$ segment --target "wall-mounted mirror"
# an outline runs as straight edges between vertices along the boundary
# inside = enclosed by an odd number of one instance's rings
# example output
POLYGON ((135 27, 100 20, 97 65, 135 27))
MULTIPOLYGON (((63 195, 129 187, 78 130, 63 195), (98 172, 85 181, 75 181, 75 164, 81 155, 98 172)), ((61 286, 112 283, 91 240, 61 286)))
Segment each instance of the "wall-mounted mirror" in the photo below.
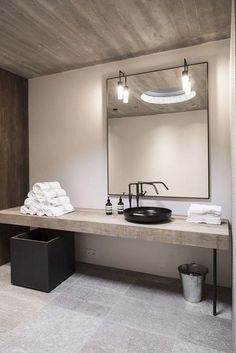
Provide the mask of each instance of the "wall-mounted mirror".
MULTIPOLYGON (((128 191, 128 183, 142 181, 162 181, 168 186, 169 191, 160 185, 158 186, 159 196, 168 197, 199 198, 209 198, 209 174, 208 111, 208 64, 204 62, 187 66, 189 78, 191 82, 191 92, 184 92, 182 78, 183 66, 167 69, 131 75, 127 75, 127 84, 129 88, 129 101, 125 103, 117 98, 117 89, 118 77, 107 80, 107 106, 108 128, 108 194, 117 195, 128 191)), ((146 187, 148 196, 156 196, 154 189, 146 187)))

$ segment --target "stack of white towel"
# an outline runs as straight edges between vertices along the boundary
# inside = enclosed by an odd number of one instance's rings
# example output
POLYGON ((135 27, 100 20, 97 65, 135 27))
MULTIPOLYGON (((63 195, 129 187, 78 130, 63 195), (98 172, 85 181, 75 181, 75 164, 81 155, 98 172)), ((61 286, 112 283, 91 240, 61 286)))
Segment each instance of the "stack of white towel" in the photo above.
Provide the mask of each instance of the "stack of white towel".
POLYGON ((40 182, 42 183, 37 183, 33 185, 33 189, 29 192, 23 206, 22 205, 20 210, 22 214, 26 214, 42 216, 46 215, 47 216, 61 216, 67 213, 74 211, 74 207, 71 204, 69 197, 66 194, 66 190, 62 189, 59 182, 40 182))
POLYGON ((209 205, 191 204, 187 214, 188 214, 187 222, 199 223, 216 224, 221 224, 221 222, 222 208, 219 206, 209 205))

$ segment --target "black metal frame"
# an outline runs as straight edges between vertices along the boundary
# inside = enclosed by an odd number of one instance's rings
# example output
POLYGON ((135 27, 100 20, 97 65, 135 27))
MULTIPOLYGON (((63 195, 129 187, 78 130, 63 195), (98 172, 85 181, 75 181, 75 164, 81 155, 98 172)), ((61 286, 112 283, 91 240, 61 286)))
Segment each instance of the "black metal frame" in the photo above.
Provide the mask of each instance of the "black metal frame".
POLYGON ((217 249, 213 249, 213 315, 216 316, 217 314, 217 249))
MULTIPOLYGON (((208 91, 209 83, 208 84, 209 78, 209 64, 207 61, 198 62, 189 64, 188 63, 188 67, 197 65, 202 64, 206 64, 207 74, 207 127, 208 149, 208 197, 194 197, 172 196, 162 196, 154 195, 150 196, 145 194, 145 198, 152 199, 159 198, 165 200, 174 200, 178 199, 185 200, 209 200, 211 196, 210 177, 211 177, 210 172, 210 143, 209 138, 210 140, 209 112, 209 95, 208 91)), ((117 197, 121 195, 119 194, 109 193, 109 159, 108 136, 108 98, 107 100, 108 94, 108 81, 114 79, 119 79, 119 76, 113 76, 115 77, 110 77, 106 79, 106 134, 107 154, 106 158, 107 164, 107 194, 113 196, 117 197)), ((128 77, 132 76, 136 76, 142 74, 150 73, 158 71, 164 71, 172 69, 175 69, 183 67, 183 65, 179 65, 177 66, 169 67, 161 69, 157 69, 146 71, 125 75, 128 77)), ((127 197, 126 194, 122 196, 127 197)))

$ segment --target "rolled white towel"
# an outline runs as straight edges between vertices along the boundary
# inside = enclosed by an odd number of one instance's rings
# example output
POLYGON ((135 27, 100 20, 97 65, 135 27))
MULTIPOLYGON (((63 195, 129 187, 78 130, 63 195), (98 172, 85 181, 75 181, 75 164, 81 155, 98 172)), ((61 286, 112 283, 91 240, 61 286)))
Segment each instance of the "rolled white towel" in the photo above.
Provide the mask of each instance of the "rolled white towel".
POLYGON ((48 206, 46 211, 45 212, 46 216, 52 217, 56 216, 60 216, 64 214, 64 211, 63 206, 48 206))
POLYGON ((70 200, 68 196, 64 196, 62 197, 51 198, 53 199, 49 200, 50 204, 52 204, 54 206, 58 206, 66 204, 69 204, 70 202, 70 200))
POLYGON ((66 191, 63 189, 59 189, 60 188, 56 189, 53 189, 45 190, 40 193, 40 197, 41 195, 42 197, 43 198, 49 199, 57 197, 66 196, 66 191))
POLYGON ((28 192, 27 197, 31 199, 36 199, 37 197, 37 196, 36 192, 35 192, 31 190, 32 191, 28 192))
POLYGON ((44 216, 45 213, 44 212, 42 208, 41 207, 37 209, 37 216, 44 216))
POLYGON ((47 183, 49 187, 49 188, 56 189, 61 189, 61 186, 59 182, 47 182, 47 183))
POLYGON ((20 213, 25 214, 29 214, 29 208, 24 205, 25 206, 21 206, 20 209, 20 213))
POLYGON ((36 207, 32 206, 30 206, 29 210, 29 214, 32 215, 36 215, 37 214, 37 210, 38 210, 36 207))
POLYGON ((38 182, 40 183, 35 183, 33 186, 33 190, 35 193, 45 191, 43 190, 48 190, 50 187, 48 182, 38 182))
POLYGON ((57 188, 59 189, 54 189, 55 194, 56 192, 56 197, 66 196, 66 191, 65 190, 61 188, 62 189, 57 188))
POLYGON ((71 212, 75 210, 71 204, 64 204, 66 205, 58 206, 43 206, 42 209, 45 215, 50 217, 54 217, 61 216, 63 215, 71 212))
POLYGON ((24 202, 24 206, 29 207, 30 207, 31 203, 33 199, 29 198, 26 198, 24 202))
POLYGON ((47 207, 51 205, 50 203, 50 200, 44 199, 46 200, 44 200, 40 202, 40 206, 43 210, 46 206, 47 207))
POLYGON ((40 204, 40 202, 35 199, 28 198, 24 201, 24 205, 29 208, 32 206, 36 208, 38 208, 40 204))
POLYGON ((39 202, 43 200, 45 197, 44 197, 42 192, 38 192, 30 191, 27 195, 30 199, 39 201, 39 202))
POLYGON ((63 209, 65 213, 69 213, 74 211, 74 207, 69 203, 67 204, 62 205, 63 209))
POLYGON ((37 192, 41 192, 46 191, 52 189, 61 189, 61 186, 59 182, 38 182, 40 183, 35 183, 33 186, 33 191, 37 193, 37 192))

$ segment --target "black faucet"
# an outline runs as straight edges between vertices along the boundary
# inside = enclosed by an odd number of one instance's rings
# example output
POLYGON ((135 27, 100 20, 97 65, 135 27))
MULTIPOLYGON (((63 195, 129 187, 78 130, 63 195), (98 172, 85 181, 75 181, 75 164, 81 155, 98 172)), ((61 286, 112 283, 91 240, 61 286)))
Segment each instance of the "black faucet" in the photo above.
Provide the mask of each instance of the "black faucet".
MULTIPOLYGON (((131 191, 131 186, 134 185, 136 186, 136 199, 137 201, 137 196, 139 193, 139 184, 137 183, 129 183, 128 187, 129 191, 129 195, 128 193, 129 199, 129 205, 131 209, 132 205, 132 197, 133 195, 131 191)), ((138 204, 138 201, 137 202, 138 204)))
POLYGON ((139 207, 139 201, 140 197, 143 197, 148 192, 144 191, 143 190, 143 185, 152 185, 157 195, 159 194, 158 190, 155 184, 161 184, 168 190, 169 190, 165 183, 160 181, 154 182, 144 182, 138 181, 140 182, 133 183, 129 183, 128 187, 129 189, 129 195, 128 193, 129 199, 129 203, 130 209, 132 206, 132 198, 133 194, 131 192, 131 188, 134 184, 136 187, 136 197, 137 207, 139 207))
POLYGON ((160 181, 154 182, 143 182, 139 181, 138 183, 141 187, 141 191, 140 194, 144 193, 143 192, 143 185, 152 185, 157 195, 159 194, 159 192, 155 184, 162 184, 168 191, 169 189, 164 182, 160 181))

